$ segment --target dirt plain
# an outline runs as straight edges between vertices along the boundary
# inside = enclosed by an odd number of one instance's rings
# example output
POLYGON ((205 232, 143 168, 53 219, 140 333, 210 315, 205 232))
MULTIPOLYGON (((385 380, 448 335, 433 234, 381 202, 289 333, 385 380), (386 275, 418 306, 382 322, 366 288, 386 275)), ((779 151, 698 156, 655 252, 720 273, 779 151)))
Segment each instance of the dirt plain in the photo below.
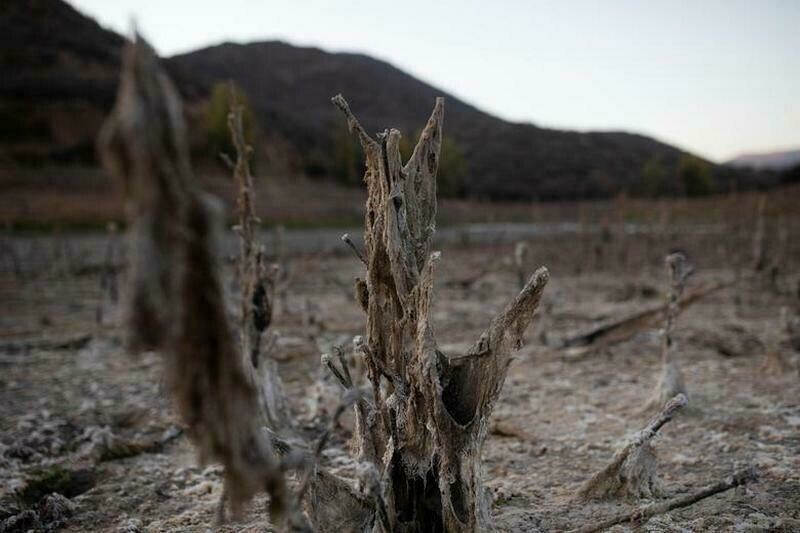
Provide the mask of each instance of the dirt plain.
MULTIPOLYGON (((36 255, 20 253, 0 266, 0 519, 8 531, 32 528, 35 510, 40 528, 70 531, 269 531, 263 496, 251 503, 243 516, 220 527, 215 520, 222 487, 220 466, 199 466, 162 383, 159 355, 151 353, 130 356, 124 352, 118 316, 123 285, 122 252, 112 253, 102 239, 92 242, 93 250, 65 247, 69 234, 36 255), (53 512, 51 491, 70 499, 53 512), (132 444, 110 455, 108 442, 132 444)), ((499 531, 555 531, 571 529, 648 502, 616 501, 582 504, 572 499, 580 484, 608 462, 623 438, 642 428, 653 412, 644 410, 660 370, 658 331, 646 330, 627 341, 573 361, 555 347, 560 338, 662 301, 666 282, 661 258, 672 249, 684 249, 697 270, 689 285, 732 279, 747 270, 751 249, 749 232, 737 229, 687 230, 656 235, 595 232, 570 236, 541 234, 524 239, 530 246, 528 273, 543 263, 552 271, 545 301, 509 371, 484 450, 485 480, 492 497, 495 526, 499 531)), ((689 408, 661 430, 655 442, 664 498, 686 494, 728 476, 737 468, 754 464, 761 480, 652 519, 639 531, 800 531, 800 378, 795 351, 787 342, 780 310, 798 316, 797 251, 788 237, 777 274, 742 281, 695 304, 678 318, 675 331, 678 357, 690 397, 689 408), (789 366, 776 365, 776 351, 789 366)), ((319 365, 320 354, 338 344, 348 349, 354 335, 363 334, 364 316, 352 295, 352 279, 363 274, 361 264, 345 250, 325 254, 288 251, 278 258, 285 273, 275 308, 276 355, 299 432, 311 439, 325 427, 339 391, 319 365)), ((445 354, 465 350, 517 289, 518 275, 513 264, 515 236, 491 243, 454 239, 443 244, 435 304, 436 335, 445 354)), ((348 450, 351 422, 344 419, 324 453, 323 462, 334 472, 350 477, 355 467, 348 450)), ((633 525, 620 525, 614 531, 634 531, 633 525)), ((25 241, 4 242, 6 250, 25 241)))

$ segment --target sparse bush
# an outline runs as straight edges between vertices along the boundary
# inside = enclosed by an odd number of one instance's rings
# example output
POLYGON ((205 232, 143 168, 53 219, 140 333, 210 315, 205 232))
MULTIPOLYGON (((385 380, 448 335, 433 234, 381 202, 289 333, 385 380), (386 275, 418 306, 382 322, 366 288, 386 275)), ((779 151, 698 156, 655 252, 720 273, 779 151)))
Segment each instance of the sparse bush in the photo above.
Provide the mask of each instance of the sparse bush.
POLYGON ((711 166, 705 161, 695 156, 686 154, 682 157, 679 163, 678 170, 678 176, 683 186, 685 194, 691 197, 704 196, 712 193, 714 188, 711 166))
POLYGON ((250 145, 254 144, 256 133, 256 123, 246 95, 234 82, 218 82, 212 86, 204 116, 204 124, 207 144, 210 151, 215 157, 220 153, 230 155, 236 152, 229 134, 228 119, 232 90, 235 99, 242 108, 242 121, 245 140, 250 145))
POLYGON ((653 155, 644 165, 642 171, 642 181, 638 191, 643 195, 649 197, 656 197, 667 192, 669 188, 667 172, 659 157, 653 155))

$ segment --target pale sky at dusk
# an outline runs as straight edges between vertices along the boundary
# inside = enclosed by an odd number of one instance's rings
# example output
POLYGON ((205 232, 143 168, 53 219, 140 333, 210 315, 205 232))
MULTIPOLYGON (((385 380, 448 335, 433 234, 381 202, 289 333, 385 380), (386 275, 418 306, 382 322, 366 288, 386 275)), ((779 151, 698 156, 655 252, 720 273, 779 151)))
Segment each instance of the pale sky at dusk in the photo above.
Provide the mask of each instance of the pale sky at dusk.
POLYGON ((125 34, 134 18, 141 33, 165 56, 227 41, 244 42, 280 39, 299 46, 316 46, 329 51, 361 52, 382 59, 486 111, 512 121, 531 122, 540 126, 584 130, 623 130, 647 134, 720 162, 740 153, 800 147, 800 0, 665 1, 657 2, 623 1, 440 1, 363 2, 304 0, 283 3, 264 0, 70 0, 73 5, 109 28, 125 34))

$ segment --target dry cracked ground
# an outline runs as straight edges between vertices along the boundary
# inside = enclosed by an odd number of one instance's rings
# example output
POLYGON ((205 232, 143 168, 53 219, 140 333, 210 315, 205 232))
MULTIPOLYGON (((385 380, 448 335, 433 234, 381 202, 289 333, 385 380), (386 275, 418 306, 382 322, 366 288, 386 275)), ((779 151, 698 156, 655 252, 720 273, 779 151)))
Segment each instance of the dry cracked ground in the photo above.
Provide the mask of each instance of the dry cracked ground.
MULTIPOLYGON (((79 256, 64 268, 55 263, 31 273, 22 264, 0 271, 0 520, 5 530, 124 531, 269 531, 263 496, 250 504, 243 516, 221 527, 215 523, 222 485, 219 466, 200 466, 164 391, 158 354, 125 355, 113 295, 115 277, 101 267, 81 267, 79 256)), ((652 413, 643 411, 660 371, 658 332, 644 331, 630 340, 578 360, 567 359, 552 346, 558 338, 660 301, 665 282, 657 257, 639 268, 630 262, 617 268, 608 254, 601 268, 594 269, 589 258, 565 257, 563 243, 531 242, 531 272, 542 262, 552 269, 544 311, 527 333, 527 343, 512 363, 484 451, 485 478, 492 496, 495 527, 502 531, 557 531, 577 527, 645 502, 618 501, 582 504, 571 499, 581 483, 608 462, 620 441, 642 427, 652 413)), ((790 273, 770 289, 764 281, 746 281, 708 297, 679 317, 676 326, 677 354, 690 396, 690 407, 662 430, 655 442, 664 498, 685 494, 728 476, 737 466, 756 465, 761 481, 654 518, 641 531, 800 531, 800 375, 794 365, 797 355, 785 342, 780 315, 783 306, 796 313, 798 279, 790 273), (789 366, 776 365, 775 350, 783 353, 789 366)), ((320 369, 319 354, 337 344, 349 347, 352 337, 363 332, 364 317, 352 296, 352 278, 362 274, 360 263, 350 255, 293 255, 283 263, 288 275, 276 307, 277 356, 298 427, 311 437, 325 427, 339 391, 320 369)), ((511 265, 512 245, 444 248, 435 303, 435 329, 446 353, 469 344, 514 293, 518 278, 511 265)), ((348 452, 351 421, 344 419, 324 453, 324 464, 345 477, 355 468, 348 452)), ((734 272, 690 253, 698 271, 691 284, 732 278, 734 272)), ((623 524, 614 531, 633 530, 623 524)))

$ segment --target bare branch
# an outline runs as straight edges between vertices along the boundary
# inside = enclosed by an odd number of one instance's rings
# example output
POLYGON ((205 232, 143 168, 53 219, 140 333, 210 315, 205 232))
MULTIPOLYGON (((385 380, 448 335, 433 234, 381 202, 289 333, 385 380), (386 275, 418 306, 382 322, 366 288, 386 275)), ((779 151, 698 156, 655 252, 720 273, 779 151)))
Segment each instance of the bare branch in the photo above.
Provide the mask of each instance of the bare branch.
POLYGON ((748 467, 719 482, 707 486, 693 493, 668 500, 640 507, 631 512, 622 513, 601 521, 592 523, 576 529, 570 530, 569 533, 593 533, 606 530, 617 524, 629 523, 633 526, 641 526, 655 516, 677 509, 687 507, 709 497, 742 485, 758 481, 757 471, 753 467, 748 467))
POLYGON ((299 500, 303 499, 310 485, 314 473, 315 465, 318 461, 329 438, 345 411, 359 401, 361 394, 359 390, 354 388, 348 388, 336 408, 327 428, 323 432, 318 439, 313 451, 311 466, 308 468, 297 492, 297 496, 299 500))
POLYGON ((356 256, 363 264, 367 264, 365 259, 361 252, 358 249, 355 244, 350 237, 348 233, 346 233, 341 236, 342 241, 349 246, 356 256))
MULTIPOLYGON (((567 348, 565 355, 570 358, 578 358, 627 340, 642 331, 654 327, 664 320, 669 303, 662 303, 657 306, 638 312, 596 327, 586 332, 566 339, 561 342, 562 347, 567 348)), ((677 312, 676 317, 695 303, 723 289, 733 286, 740 280, 735 279, 727 281, 711 283, 688 292, 680 298, 677 312)))
POLYGON ((349 105, 341 94, 338 94, 331 99, 332 103, 343 112, 347 119, 348 127, 351 133, 355 132, 359 139, 365 152, 367 152, 378 149, 378 143, 370 137, 353 114, 350 109, 349 105))
POLYGON ((504 355, 522 347, 522 337, 532 319, 537 308, 544 289, 549 279, 549 271, 544 267, 540 267, 529 279, 521 291, 509 305, 493 321, 481 338, 469 352, 476 355, 487 349, 491 353, 497 355, 504 355))

